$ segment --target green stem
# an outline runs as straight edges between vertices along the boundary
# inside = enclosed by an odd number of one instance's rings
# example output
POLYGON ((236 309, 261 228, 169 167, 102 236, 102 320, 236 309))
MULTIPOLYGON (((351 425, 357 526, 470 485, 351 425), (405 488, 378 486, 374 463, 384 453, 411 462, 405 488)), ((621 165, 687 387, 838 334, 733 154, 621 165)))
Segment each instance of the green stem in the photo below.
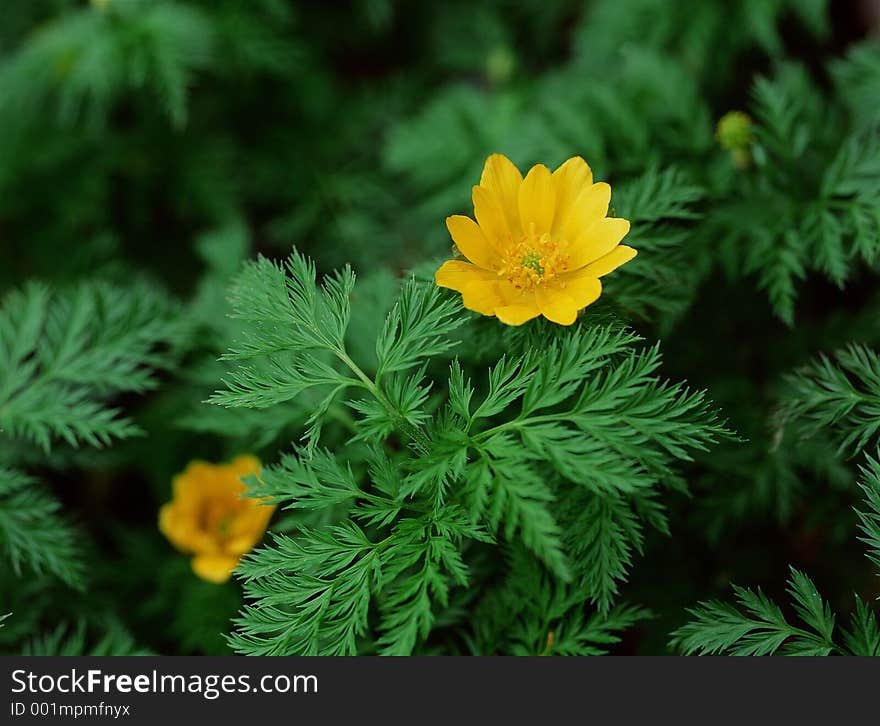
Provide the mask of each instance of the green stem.
POLYGON ((381 389, 348 355, 344 350, 336 350, 335 354, 355 375, 359 380, 360 384, 375 397, 378 402, 388 411, 396 428, 423 452, 427 451, 430 443, 426 435, 418 428, 410 423, 397 409, 381 389))
POLYGON ((335 351, 337 356, 357 377, 366 389, 385 407, 391 412, 395 410, 390 401, 376 384, 348 355, 345 351, 335 351))
POLYGON ((485 430, 473 436, 474 441, 481 441, 490 436, 506 430, 518 428, 524 425, 532 423, 551 422, 555 422, 565 418, 574 412, 564 412, 556 414, 548 414, 514 419, 485 430))

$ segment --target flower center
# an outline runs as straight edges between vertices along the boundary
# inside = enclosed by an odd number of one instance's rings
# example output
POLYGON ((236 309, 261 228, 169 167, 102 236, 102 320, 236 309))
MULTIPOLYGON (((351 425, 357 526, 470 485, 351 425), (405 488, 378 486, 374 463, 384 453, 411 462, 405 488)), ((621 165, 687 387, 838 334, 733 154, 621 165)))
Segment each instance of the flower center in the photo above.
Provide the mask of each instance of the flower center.
POLYGON ((543 276, 544 273, 544 269, 541 263, 542 259, 539 253, 532 251, 525 254, 522 259, 521 262, 522 267, 531 269, 536 272, 539 276, 543 276))
POLYGON ((536 234, 532 224, 531 229, 525 234, 504 253, 498 276, 506 279, 518 289, 528 289, 545 284, 568 269, 568 256, 557 242, 552 239, 549 233, 536 234))
POLYGON ((197 515, 198 529, 221 542, 228 538, 235 516, 240 507, 238 500, 227 500, 215 498, 210 498, 203 501, 197 515))

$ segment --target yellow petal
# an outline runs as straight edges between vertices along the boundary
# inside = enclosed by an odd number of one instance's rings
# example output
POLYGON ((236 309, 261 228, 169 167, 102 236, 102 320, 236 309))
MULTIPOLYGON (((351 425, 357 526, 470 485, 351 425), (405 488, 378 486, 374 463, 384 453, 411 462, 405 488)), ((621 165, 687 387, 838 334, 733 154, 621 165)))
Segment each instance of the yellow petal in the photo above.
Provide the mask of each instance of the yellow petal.
POLYGON ((496 196, 480 186, 473 186, 472 197, 476 219, 482 231, 488 240, 498 249, 505 249, 509 244, 511 237, 511 229, 500 203, 496 196))
POLYGON ((188 550, 188 537, 184 527, 181 526, 182 523, 175 506, 172 501, 163 505, 159 511, 159 530, 177 549, 188 550))
POLYGON ((533 300, 496 307, 495 314, 500 321, 508 325, 518 326, 540 315, 540 311, 533 300))
POLYGON ((556 196, 556 207, 554 219, 554 232, 558 232, 564 220, 570 216, 571 210, 579 194, 586 188, 592 185, 593 177, 591 169, 579 155, 567 160, 553 172, 552 179, 556 196))
POLYGON ((247 499, 245 508, 236 513, 228 527, 226 539, 221 542, 221 550, 224 554, 238 557, 249 551, 260 541, 277 506, 261 504, 258 500, 247 499))
POLYGON ((611 188, 607 183, 599 182, 582 189, 568 211, 566 217, 559 222, 558 229, 562 240, 572 244, 588 229, 598 220, 606 216, 611 196, 611 188))
POLYGON ((536 291, 536 301, 542 315, 552 322, 564 325, 572 325, 576 319, 578 308, 575 302, 569 295, 557 288, 545 287, 539 287, 536 291))
POLYGON ((262 538, 269 520, 275 508, 274 506, 256 505, 231 526, 229 536, 222 544, 222 552, 227 555, 239 557, 253 549, 262 538), (257 510, 267 510, 264 514, 257 510))
POLYGON ((510 232, 518 237, 521 232, 519 226, 518 195, 523 178, 519 170, 506 156, 496 153, 490 155, 486 160, 480 180, 480 186, 496 198, 507 219, 510 232))
POLYGON ((573 271, 598 260, 611 252, 629 232, 630 224, 628 220, 617 218, 604 218, 597 221, 578 238, 569 248, 569 268, 573 271))
POLYGON ((532 167, 519 189, 519 212, 523 230, 528 233, 533 229, 538 234, 550 232, 553 221, 555 208, 555 194, 549 169, 541 163, 532 167))
POLYGON ((585 266, 582 271, 593 277, 601 277, 609 273, 634 258, 637 254, 637 250, 625 245, 618 245, 609 253, 595 261, 585 266))
POLYGON ((240 455, 228 464, 213 466, 213 475, 215 479, 214 493, 227 492, 236 500, 243 496, 246 490, 246 486, 242 480, 246 477, 254 474, 259 475, 261 468, 261 463, 256 457, 249 455, 240 455))
POLYGON ((249 536, 254 544, 261 538, 275 509, 275 505, 264 504, 254 499, 246 499, 247 506, 238 512, 236 514, 228 525, 227 534, 229 538, 227 542, 240 537, 249 536))
POLYGON ((448 260, 435 272, 435 281, 438 286, 452 289, 461 292, 471 283, 479 281, 488 281, 496 279, 495 273, 489 272, 470 263, 459 260, 448 260))
POLYGON ((476 222, 465 216, 457 215, 446 218, 446 224, 453 241, 464 256, 473 263, 485 269, 489 270, 498 265, 498 256, 476 222))
POLYGON ((493 315, 495 308, 506 304, 500 293, 497 281, 479 281, 468 284, 462 292, 462 301, 465 308, 485 315, 493 315))
POLYGON ((560 280, 559 286, 565 293, 575 303, 576 309, 581 310, 596 301, 601 295, 602 287, 601 282, 595 277, 587 273, 586 270, 581 270, 575 273, 570 273, 560 280))
POLYGON ((251 474, 259 474, 261 469, 261 463, 259 459, 251 455, 239 455, 227 466, 236 476, 241 477, 247 476, 251 474))
POLYGON ((238 558, 225 555, 203 554, 195 557, 192 561, 192 569, 201 579, 211 582, 219 584, 227 581, 238 563, 238 558))
POLYGON ((192 506, 187 502, 182 503, 175 499, 161 507, 159 513, 159 529, 174 547, 183 552, 213 552, 219 550, 215 539, 201 529, 199 518, 201 510, 200 502, 192 506))
POLYGON ((250 551, 260 540, 262 532, 258 533, 250 533, 241 535, 228 540, 224 543, 223 550, 227 555, 240 557, 250 551))
POLYGON ((182 552, 195 553, 193 552, 211 553, 220 551, 220 543, 218 539, 199 528, 199 511, 181 512, 172 511, 168 513, 163 506, 164 511, 160 511, 160 530, 174 547, 182 552))
POLYGON ((214 473, 214 466, 201 460, 193 460, 187 466, 184 471, 173 478, 172 483, 173 495, 175 499, 179 498, 184 499, 199 498, 204 491, 210 491, 214 473))

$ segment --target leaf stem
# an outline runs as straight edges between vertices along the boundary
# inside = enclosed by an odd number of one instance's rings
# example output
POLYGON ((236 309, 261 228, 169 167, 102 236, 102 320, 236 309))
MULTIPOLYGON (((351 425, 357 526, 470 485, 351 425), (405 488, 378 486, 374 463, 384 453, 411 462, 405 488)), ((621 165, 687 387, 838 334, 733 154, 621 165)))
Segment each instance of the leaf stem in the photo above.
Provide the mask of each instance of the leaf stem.
POLYGON ((376 399, 388 412, 397 429, 407 438, 423 453, 427 452, 429 448, 429 439, 422 430, 412 424, 405 418, 377 384, 358 366, 344 350, 334 350, 337 356, 357 377, 363 387, 373 395, 376 399))

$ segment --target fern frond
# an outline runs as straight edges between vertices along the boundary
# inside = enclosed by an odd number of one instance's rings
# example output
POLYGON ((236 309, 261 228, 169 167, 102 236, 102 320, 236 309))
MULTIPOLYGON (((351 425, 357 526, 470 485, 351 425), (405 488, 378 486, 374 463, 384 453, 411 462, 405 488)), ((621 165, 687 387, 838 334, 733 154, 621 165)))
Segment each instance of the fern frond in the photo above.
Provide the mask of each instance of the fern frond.
POLYGON ((28 572, 53 575, 72 587, 80 589, 84 587, 84 565, 79 545, 81 536, 60 513, 61 504, 45 490, 36 479, 16 470, 0 467, 0 555, 11 567, 16 576, 24 577, 28 572))
POLYGON ((138 433, 138 428, 109 402, 115 394, 147 391, 155 385, 157 372, 169 366, 185 326, 173 318, 174 307, 142 285, 126 289, 100 283, 84 285, 70 291, 54 293, 35 283, 9 294, 0 307, 0 434, 29 440, 48 452, 58 438, 75 447, 84 443, 101 448, 117 438, 125 438, 138 433))

